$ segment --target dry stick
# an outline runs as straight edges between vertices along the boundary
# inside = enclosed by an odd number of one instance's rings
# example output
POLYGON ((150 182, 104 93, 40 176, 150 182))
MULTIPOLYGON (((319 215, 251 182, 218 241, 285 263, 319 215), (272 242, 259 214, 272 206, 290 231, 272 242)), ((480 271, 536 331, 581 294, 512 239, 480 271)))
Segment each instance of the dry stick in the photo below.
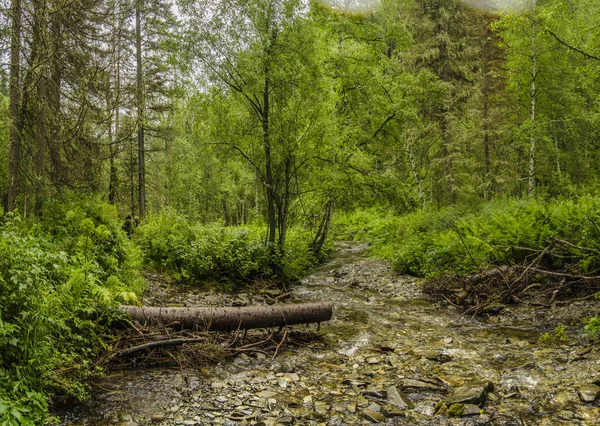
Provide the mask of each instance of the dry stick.
POLYGON ((234 334, 234 337, 233 342, 228 346, 233 346, 237 340, 238 335, 241 328, 242 321, 241 323, 241 320, 238 324, 238 326, 234 334))
POLYGON ((274 333, 272 331, 265 340, 258 342, 254 343, 245 345, 238 348, 234 348, 235 350, 240 349, 246 349, 250 348, 264 344, 268 342, 272 339, 274 333))
POLYGON ((578 301, 583 301, 592 298, 596 297, 596 293, 589 295, 584 297, 562 301, 557 301, 553 304, 560 306, 561 305, 571 304, 570 303, 578 301))
POLYGON ((207 340, 204 338, 183 338, 179 339, 174 339, 151 342, 140 345, 121 351, 113 356, 122 356, 141 351, 149 349, 158 347, 171 346, 182 345, 188 343, 199 343, 207 340))
POLYGON ((542 270, 544 269, 535 268, 531 268, 532 271, 540 273, 544 275, 546 275, 564 278, 568 278, 582 280, 586 281, 595 280, 599 280, 600 276, 585 276, 569 274, 557 272, 542 270))
POLYGON ((283 337, 281 341, 277 346, 274 354, 272 358, 273 361, 276 357, 280 348, 283 344, 285 340, 287 335, 288 329, 286 328, 284 332, 284 333, 283 337))
POLYGON ((285 292, 287 293, 283 293, 273 298, 276 300, 278 300, 286 297, 292 294, 291 292, 285 292))
POLYGON ((457 234, 459 237, 461 242, 474 265, 477 269, 478 265, 477 262, 475 260, 472 255, 461 234, 456 227, 454 230, 457 234))
POLYGON ((547 248, 540 252, 538 256, 531 262, 529 263, 523 272, 514 282, 518 282, 521 281, 530 268, 535 264, 540 261, 543 255, 546 254, 550 246, 547 247, 547 248))
POLYGON ((553 237, 552 241, 572 248, 587 251, 589 251, 596 254, 596 255, 600 255, 600 251, 597 250, 592 248, 577 245, 565 240, 554 238, 553 237))
POLYGON ((521 293, 523 294, 528 291, 528 290, 532 288, 540 287, 543 286, 539 283, 535 283, 531 284, 524 289, 523 289, 521 293))
POLYGON ((441 294, 442 297, 450 304, 455 307, 459 308, 462 306, 455 304, 448 299, 444 294, 441 294))

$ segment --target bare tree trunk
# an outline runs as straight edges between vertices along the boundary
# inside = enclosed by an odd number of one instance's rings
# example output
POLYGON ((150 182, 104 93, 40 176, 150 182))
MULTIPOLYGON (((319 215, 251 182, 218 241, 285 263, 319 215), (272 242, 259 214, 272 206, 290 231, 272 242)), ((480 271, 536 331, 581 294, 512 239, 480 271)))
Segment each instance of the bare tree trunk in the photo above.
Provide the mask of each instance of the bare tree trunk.
POLYGON ((267 218, 268 232, 267 241, 270 245, 275 243, 277 229, 275 201, 275 184, 272 171, 271 158, 271 153, 269 121, 269 95, 270 87, 269 66, 265 67, 265 83, 263 94, 262 126, 263 130, 263 142, 265 154, 265 185, 267 204, 267 218))
POLYGON ((222 194, 222 204, 223 208, 224 224, 225 226, 229 226, 230 224, 230 220, 228 212, 227 201, 225 194, 222 194))
MULTIPOLYGON (((536 40, 536 35, 535 20, 532 18, 531 27, 531 61, 532 71, 530 87, 530 121, 531 127, 530 132, 530 145, 529 166, 528 189, 529 196, 533 194, 535 189, 535 162, 536 140, 535 131, 536 109, 536 79, 537 73, 536 40)), ((532 13, 535 16, 537 0, 533 0, 532 13)))
POLYGON ((489 95, 488 72, 488 64, 489 60, 488 55, 488 45, 490 41, 487 36, 486 31, 486 24, 482 14, 481 23, 482 33, 482 59, 481 63, 482 83, 483 113, 483 139, 484 161, 484 188, 483 193, 484 199, 489 200, 491 193, 491 169, 490 150, 489 111, 489 95))
POLYGON ((20 100, 21 93, 19 76, 20 72, 21 29, 21 0, 12 0, 11 5, 12 16, 11 45, 10 82, 10 121, 11 119, 10 134, 9 163, 9 181, 7 197, 7 211, 14 211, 16 204, 16 199, 19 193, 20 187, 20 181, 19 176, 20 172, 21 138, 18 122, 19 122, 20 100))
POLYGON ((35 134, 34 173, 34 189, 35 193, 34 214, 39 215, 43 207, 44 195, 45 162, 46 144, 46 107, 47 103, 46 80, 45 70, 47 57, 46 38, 45 32, 47 27, 46 10, 45 2, 38 0, 34 2, 34 15, 33 42, 32 51, 36 52, 31 56, 37 58, 37 62, 33 65, 37 68, 37 97, 34 109, 36 113, 34 130, 35 134))
POLYGON ((406 150, 408 154, 412 172, 414 178, 417 185, 418 197, 421 209, 424 210, 426 206, 422 187, 422 183, 419 175, 417 166, 412 147, 412 143, 406 142, 406 150))
POLYGON ((50 72, 51 76, 47 90, 49 99, 48 105, 50 112, 48 118, 49 130, 48 149, 50 160, 50 178, 54 187, 59 187, 62 181, 61 178, 62 170, 61 149, 61 98, 62 70, 61 57, 63 48, 62 27, 60 20, 60 16, 57 12, 56 14, 51 15, 51 37, 52 55, 50 63, 50 72))
POLYGON ((334 209, 334 200, 332 196, 326 204, 324 214, 322 218, 318 229, 312 242, 312 251, 318 256, 326 240, 329 231, 331 219, 334 209))
POLYGON ((113 128, 113 122, 109 127, 109 161, 110 165, 109 174, 109 190, 108 199, 110 204, 115 204, 117 197, 117 171, 115 162, 118 151, 117 141, 119 137, 120 111, 119 105, 120 101, 120 71, 121 49, 121 28, 122 30, 120 1, 116 0, 114 4, 113 27, 113 49, 112 56, 114 71, 113 77, 115 86, 114 91, 110 95, 110 99, 108 107, 111 117, 114 112, 114 131, 113 128))
POLYGON ((141 24, 141 10, 142 4, 141 0, 136 0, 136 59, 137 71, 136 82, 137 110, 138 118, 137 116, 138 132, 137 136, 138 150, 138 159, 139 215, 142 219, 146 214, 146 199, 145 176, 145 142, 144 138, 145 110, 145 105, 143 85, 142 41, 141 24))
POLYGON ((317 303, 270 305, 239 307, 201 307, 193 308, 171 307, 148 307, 124 306, 120 308, 134 320, 144 323, 175 324, 179 327, 190 329, 198 329, 210 331, 233 331, 239 329, 245 329, 279 327, 298 324, 317 323, 330 320, 332 316, 332 305, 326 301, 317 303))

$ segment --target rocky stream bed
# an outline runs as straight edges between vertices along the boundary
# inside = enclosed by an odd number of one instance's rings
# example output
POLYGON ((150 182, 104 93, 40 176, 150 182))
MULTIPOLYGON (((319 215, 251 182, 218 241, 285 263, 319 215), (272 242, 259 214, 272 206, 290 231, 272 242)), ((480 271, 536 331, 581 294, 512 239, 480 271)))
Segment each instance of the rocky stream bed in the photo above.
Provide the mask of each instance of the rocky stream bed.
MULTIPOLYGON (((62 425, 120 425, 359 425, 376 424, 401 425, 600 425, 600 365, 599 346, 591 343, 583 333, 580 317, 598 314, 600 303, 592 301, 582 301, 551 309, 523 304, 507 307, 498 314, 482 318, 465 317, 453 307, 436 305, 423 298, 419 281, 414 278, 396 275, 387 263, 366 258, 363 245, 345 244, 340 246, 334 258, 293 287, 287 302, 331 301, 334 306, 334 319, 321 325, 319 333, 312 341, 297 342, 292 338, 282 345, 274 360, 272 353, 247 351, 214 364, 201 362, 187 367, 133 368, 111 371, 94 385, 92 399, 56 409, 62 425), (552 331, 557 324, 564 324, 571 341, 556 345, 540 344, 541 333, 552 331)), ((157 279, 144 299, 144 304, 203 305, 223 306, 266 303, 264 293, 234 295, 189 290, 182 292, 157 279)), ((316 325, 308 327, 316 333, 316 325)))

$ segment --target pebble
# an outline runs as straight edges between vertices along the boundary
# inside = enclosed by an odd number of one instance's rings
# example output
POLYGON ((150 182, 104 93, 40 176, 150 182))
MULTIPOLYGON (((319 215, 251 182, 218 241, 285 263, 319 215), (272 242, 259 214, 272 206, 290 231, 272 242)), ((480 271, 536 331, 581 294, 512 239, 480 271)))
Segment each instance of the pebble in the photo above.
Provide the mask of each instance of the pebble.
POLYGON ((151 422, 157 423, 160 422, 164 421, 165 417, 166 417, 164 413, 163 415, 162 413, 160 414, 152 414, 151 417, 151 422))

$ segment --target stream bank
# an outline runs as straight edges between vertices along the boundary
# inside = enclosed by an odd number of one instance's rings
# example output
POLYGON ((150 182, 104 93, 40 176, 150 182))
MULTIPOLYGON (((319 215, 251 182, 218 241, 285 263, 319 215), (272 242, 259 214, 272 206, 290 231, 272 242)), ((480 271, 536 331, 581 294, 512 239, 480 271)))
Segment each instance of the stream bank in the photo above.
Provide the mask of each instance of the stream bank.
MULTIPOLYGON (((202 364, 181 368, 128 369, 110 372, 95 384, 92 399, 57 410, 63 425, 220 425, 358 425, 375 424, 410 425, 600 425, 600 406, 598 401, 585 403, 581 400, 594 391, 591 386, 600 370, 598 350, 583 334, 580 317, 598 313, 598 302, 586 301, 550 310, 524 304, 506 307, 501 313, 484 318, 466 317, 450 306, 440 306, 422 298, 420 282, 415 278, 396 275, 387 262, 364 258, 365 245, 350 243, 340 245, 334 258, 293 287, 290 302, 331 301, 334 306, 334 318, 320 328, 321 338, 308 343, 287 341, 273 361, 270 354, 248 352, 215 364, 202 364), (540 344, 541 333, 552 331, 557 324, 564 324, 572 343, 549 346, 540 344), (436 413, 435 407, 446 398, 446 405, 436 413)), ((144 304, 224 306, 265 303, 265 295, 248 293, 234 295, 188 290, 183 293, 159 278, 152 280, 144 304)))

